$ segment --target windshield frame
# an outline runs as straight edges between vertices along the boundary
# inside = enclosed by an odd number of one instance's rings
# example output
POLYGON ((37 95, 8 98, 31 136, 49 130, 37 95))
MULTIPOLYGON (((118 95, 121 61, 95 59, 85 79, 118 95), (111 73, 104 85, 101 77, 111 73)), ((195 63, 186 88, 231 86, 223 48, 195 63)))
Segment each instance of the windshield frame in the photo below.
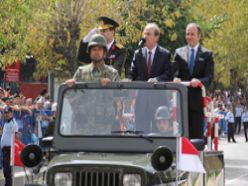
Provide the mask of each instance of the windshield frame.
POLYGON ((78 152, 82 151, 87 152, 128 152, 145 153, 152 152, 156 148, 160 146, 168 146, 172 151, 176 152, 176 137, 154 136, 131 135, 123 135, 103 136, 99 135, 95 136, 81 136, 83 135, 67 136, 60 134, 60 124, 62 109, 63 99, 65 92, 69 89, 102 89, 100 88, 109 89, 162 89, 175 90, 179 92, 180 98, 180 111, 182 115, 182 136, 188 137, 188 112, 187 89, 184 85, 173 83, 159 83, 153 84, 145 82, 121 82, 111 83, 103 88, 99 83, 90 82, 92 83, 77 83, 74 87, 70 88, 64 84, 60 86, 58 98, 58 113, 55 125, 54 138, 54 146, 56 150, 65 151, 69 151, 78 152))

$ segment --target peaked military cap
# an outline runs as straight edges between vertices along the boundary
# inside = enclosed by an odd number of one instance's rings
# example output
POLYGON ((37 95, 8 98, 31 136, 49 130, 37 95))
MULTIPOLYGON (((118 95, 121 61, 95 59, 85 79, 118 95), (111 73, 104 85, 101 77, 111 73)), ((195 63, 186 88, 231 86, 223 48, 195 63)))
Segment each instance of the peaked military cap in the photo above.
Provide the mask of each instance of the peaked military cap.
POLYGON ((105 16, 102 16, 98 18, 99 24, 98 29, 101 30, 112 28, 115 28, 119 26, 119 24, 114 20, 110 18, 105 16))

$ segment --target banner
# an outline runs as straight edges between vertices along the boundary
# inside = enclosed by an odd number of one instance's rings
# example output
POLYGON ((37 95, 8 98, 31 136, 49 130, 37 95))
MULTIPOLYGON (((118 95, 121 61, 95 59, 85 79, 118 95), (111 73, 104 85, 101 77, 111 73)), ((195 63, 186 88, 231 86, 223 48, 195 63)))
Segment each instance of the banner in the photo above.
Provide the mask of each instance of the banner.
POLYGON ((20 60, 16 59, 18 60, 15 60, 12 64, 8 64, 5 68, 5 80, 8 82, 19 82, 20 80, 20 64, 21 64, 20 60))

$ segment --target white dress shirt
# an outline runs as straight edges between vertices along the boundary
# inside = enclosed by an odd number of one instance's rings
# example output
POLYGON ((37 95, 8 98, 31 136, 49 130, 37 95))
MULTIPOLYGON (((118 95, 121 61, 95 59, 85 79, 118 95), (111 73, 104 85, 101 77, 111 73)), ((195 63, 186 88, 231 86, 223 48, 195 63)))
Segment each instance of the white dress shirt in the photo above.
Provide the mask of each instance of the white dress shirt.
POLYGON ((107 44, 107 47, 108 51, 109 51, 115 40, 112 40, 111 42, 107 44))
POLYGON ((147 56, 147 65, 148 63, 149 55, 149 51, 151 51, 152 52, 151 57, 151 66, 153 63, 153 61, 155 53, 157 46, 157 44, 153 49, 149 50, 146 46, 147 56))

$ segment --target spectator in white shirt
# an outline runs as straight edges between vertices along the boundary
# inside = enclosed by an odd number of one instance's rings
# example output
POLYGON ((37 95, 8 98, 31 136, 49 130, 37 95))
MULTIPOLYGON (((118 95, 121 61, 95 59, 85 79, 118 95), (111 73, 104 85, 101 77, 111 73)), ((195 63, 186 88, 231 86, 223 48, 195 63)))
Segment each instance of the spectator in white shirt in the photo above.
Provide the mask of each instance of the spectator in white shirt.
POLYGON ((242 115, 242 120, 244 128, 245 137, 245 141, 248 142, 247 132, 248 124, 248 105, 247 107, 246 105, 245 110, 242 115))
POLYGON ((230 142, 231 138, 233 142, 236 143, 236 140, 234 138, 234 133, 233 128, 234 130, 233 126, 234 128, 234 121, 235 123, 234 119, 234 115, 232 110, 232 106, 230 105, 227 106, 228 111, 225 118, 227 122, 228 126, 228 142, 230 142))
POLYGON ((239 100, 238 100, 236 105, 235 108, 235 120, 234 133, 238 133, 238 134, 240 133, 241 125, 241 117, 243 110, 243 106, 241 105, 239 100))

